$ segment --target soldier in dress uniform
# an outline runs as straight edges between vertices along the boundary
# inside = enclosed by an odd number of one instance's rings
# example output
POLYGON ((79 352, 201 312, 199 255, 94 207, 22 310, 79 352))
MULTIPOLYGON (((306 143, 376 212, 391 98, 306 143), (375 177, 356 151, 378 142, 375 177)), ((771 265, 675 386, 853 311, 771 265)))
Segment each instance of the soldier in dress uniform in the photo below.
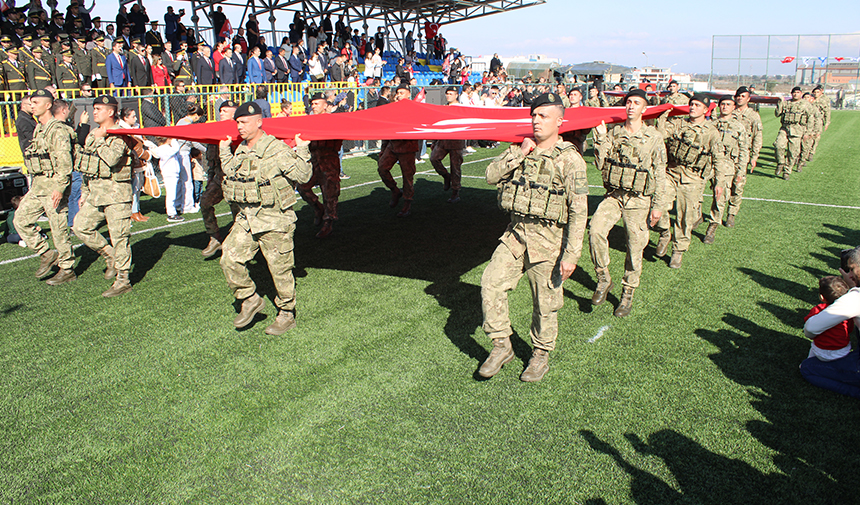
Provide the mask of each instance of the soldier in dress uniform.
MULTIPOLYGON (((200 208, 205 229, 210 238, 209 242, 201 253, 204 258, 210 258, 222 249, 223 238, 218 223, 214 207, 224 199, 222 186, 224 175, 221 166, 220 150, 218 146, 210 144, 207 148, 206 156, 208 164, 207 185, 200 197, 200 208)), ((232 121, 238 104, 232 100, 226 100, 219 106, 219 121, 232 121)), ((239 209, 237 204, 230 203, 234 218, 239 209)))
POLYGON ((723 172, 716 170, 712 180, 713 197, 708 227, 703 242, 710 245, 714 242, 716 230, 722 223, 722 219, 730 194, 734 194, 734 189, 738 181, 745 177, 749 154, 749 140, 748 129, 735 112, 735 102, 732 96, 727 95, 720 98, 719 102, 720 116, 713 124, 721 134, 720 140, 728 163, 724 165, 727 169, 723 172))
POLYGON ((75 148, 75 134, 72 128, 65 123, 54 118, 52 111, 53 106, 68 108, 68 104, 59 100, 55 103, 53 96, 48 90, 41 89, 32 94, 33 114, 38 120, 32 141, 24 153, 25 166, 32 177, 30 189, 23 198, 14 217, 14 224, 25 243, 41 257, 40 265, 35 274, 40 279, 49 273, 54 265, 59 265, 60 271, 45 282, 50 285, 58 285, 76 278, 73 268, 74 262, 68 226, 68 203, 75 148), (57 249, 53 250, 37 230, 36 222, 45 213, 50 223, 52 238, 57 249))
MULTIPOLYGON (((131 248, 129 243, 132 211, 132 151, 129 145, 130 140, 123 136, 107 136, 107 129, 115 128, 118 121, 118 101, 114 96, 102 95, 94 100, 93 119, 99 126, 88 134, 76 162, 76 169, 83 177, 80 209, 74 218, 73 231, 85 245, 105 258, 106 266, 104 277, 109 280, 115 277, 113 285, 101 295, 110 298, 132 291, 129 275, 132 262, 131 248), (105 221, 110 235, 110 244, 98 230, 105 221)), ((137 156, 143 155, 143 149, 138 147, 137 156)))
POLYGON ((92 67, 92 57, 86 47, 86 38, 82 36, 74 38, 74 63, 79 73, 78 78, 81 85, 86 84, 91 85, 93 72, 92 67))
POLYGON ((42 89, 54 83, 53 75, 50 69, 51 67, 47 62, 42 59, 43 50, 40 46, 32 48, 32 59, 27 64, 27 82, 30 89, 42 89))
POLYGON ((10 48, 7 52, 7 59, 2 62, 3 78, 6 89, 13 92, 7 95, 7 101, 19 101, 28 88, 27 83, 26 67, 18 60, 19 49, 15 48, 10 48))
POLYGON ((720 133, 705 117, 710 101, 706 95, 695 94, 691 97, 689 117, 685 120, 673 122, 666 120, 670 111, 665 112, 658 120, 658 130, 663 134, 667 148, 667 159, 666 206, 659 221, 653 228, 661 233, 655 253, 659 258, 666 254, 670 242, 674 242, 669 268, 680 268, 684 252, 689 248, 694 222, 701 218, 701 203, 705 182, 711 178, 715 172, 726 173, 729 169, 720 140, 720 133), (669 210, 674 203, 676 211, 676 217, 673 229, 670 227, 669 210))
POLYGON ((811 105, 806 101, 802 99, 802 90, 798 85, 791 90, 792 99, 788 101, 779 100, 775 109, 775 116, 781 119, 781 127, 774 143, 777 165, 776 176, 782 175, 784 180, 788 180, 792 171, 799 161, 802 139, 812 115, 811 105))
MULTIPOLYGON (((461 187, 461 178, 463 158, 463 154, 466 144, 464 140, 435 140, 433 145, 430 157, 430 161, 437 173, 443 177, 443 191, 452 190, 452 196, 448 199, 448 203, 458 203, 460 200, 459 194, 461 187), (446 169, 442 162, 446 155, 449 156, 451 166, 450 173, 446 169)), ((453 86, 446 88, 446 105, 453 106, 458 104, 459 92, 458 87, 453 86)), ((563 83, 558 85, 563 87, 563 83)))
POLYGON ((0 64, 7 59, 7 52, 13 45, 11 37, 5 34, 0 37, 0 64))
POLYGON ((73 62, 74 55, 71 49, 65 49, 61 52, 62 62, 57 67, 56 80, 56 84, 59 89, 79 89, 80 85, 79 71, 73 62))
POLYGON ((643 90, 636 88, 628 92, 625 98, 627 119, 623 125, 616 125, 609 131, 604 123, 594 129, 595 137, 595 164, 601 171, 607 192, 591 219, 589 235, 591 255, 597 277, 597 286, 592 298, 592 304, 601 305, 614 285, 608 269, 610 263, 608 235, 619 219, 623 219, 627 240, 627 253, 624 272, 622 298, 614 313, 616 317, 624 317, 630 314, 634 291, 638 287, 642 269, 643 251, 649 240, 648 227, 656 224, 661 217, 665 206, 666 154, 662 135, 653 127, 645 124, 642 117, 648 105, 648 98, 643 90))
POLYGON ((88 52, 91 58, 92 86, 96 88, 108 88, 110 85, 108 78, 106 64, 106 58, 109 53, 105 45, 105 39, 103 35, 97 35, 94 40, 95 46, 88 52))
MULTIPOLYGON (((299 193, 304 200, 315 209, 315 225, 323 224, 321 230, 316 234, 316 238, 324 238, 331 234, 333 222, 338 219, 337 209, 340 192, 340 165, 339 152, 342 146, 342 140, 321 140, 310 142, 309 148, 311 156, 312 175, 309 181, 299 186, 299 193), (313 191, 314 186, 319 186, 323 196, 323 204, 313 191)), ((329 104, 323 93, 316 93, 311 97, 310 104, 314 115, 329 113, 329 104)))
POLYGON ((484 377, 491 377, 515 357, 509 336, 513 333, 508 311, 508 292, 514 289, 524 274, 528 277, 533 301, 531 335, 533 354, 520 380, 531 382, 541 380, 548 370, 548 353, 554 350, 558 333, 557 314, 563 305, 564 298, 562 284, 574 271, 581 252, 587 217, 588 185, 585 162, 573 145, 560 139, 559 130, 565 116, 561 98, 553 93, 537 96, 531 106, 533 137, 525 138, 520 145, 513 144, 487 167, 486 181, 499 187, 499 206, 511 214, 511 221, 482 276, 481 289, 484 320, 483 329, 493 343, 493 350, 477 372, 484 377))
POLYGON ((296 151, 262 130, 262 111, 256 102, 248 102, 238 107, 234 115, 242 142, 233 154, 232 147, 233 139, 229 137, 219 143, 222 168, 225 175, 223 186, 225 200, 238 204, 240 209, 230 233, 224 243, 220 262, 228 284, 236 300, 242 300, 240 312, 232 323, 237 329, 248 326, 264 304, 248 271, 246 264, 261 250, 268 265, 277 294, 274 302, 279 312, 274 322, 264 330, 267 334, 280 335, 296 326, 295 314, 296 300, 295 291, 293 243, 296 215, 292 208, 296 202, 295 187, 309 180, 312 170, 310 162, 309 142, 302 140, 299 134, 295 135, 296 151))

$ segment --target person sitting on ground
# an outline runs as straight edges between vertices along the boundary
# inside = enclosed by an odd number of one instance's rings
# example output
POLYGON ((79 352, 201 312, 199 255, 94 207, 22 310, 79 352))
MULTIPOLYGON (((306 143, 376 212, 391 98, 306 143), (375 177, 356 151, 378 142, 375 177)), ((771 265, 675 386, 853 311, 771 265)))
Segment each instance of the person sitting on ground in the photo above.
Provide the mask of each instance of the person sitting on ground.
MULTIPOLYGON (((850 343, 849 336, 854 327, 853 320, 847 319, 814 337, 807 358, 815 358, 821 361, 830 361, 846 356, 850 351, 850 343)), ((826 276, 819 280, 819 298, 821 302, 812 309, 804 319, 805 321, 817 314, 833 303, 839 298, 848 292, 848 286, 842 278, 835 276, 826 276)))
MULTIPOLYGON (((814 341, 812 355, 801 363, 800 370, 804 378, 812 384, 839 393, 860 399, 860 353, 851 351, 846 339, 825 344, 834 335, 848 331, 838 328, 852 318, 854 325, 860 324, 860 251, 860 246, 848 251, 845 262, 847 271, 840 268, 843 280, 848 288, 847 292, 815 314, 807 317, 803 333, 814 341), (825 347, 816 352, 815 347, 839 345, 840 342, 845 344, 841 349, 829 349, 825 347), (824 356, 831 359, 823 360, 818 356, 824 356), (834 333, 828 333, 832 329, 834 333)), ((837 296, 837 291, 830 296, 837 296)))
MULTIPOLYGON (((15 213, 22 199, 22 196, 14 196, 11 200, 12 209, 8 212, 6 220, 6 243, 18 244, 21 247, 26 248, 27 246, 15 229, 13 222, 15 213)), ((41 231, 40 227, 38 231, 41 231)))

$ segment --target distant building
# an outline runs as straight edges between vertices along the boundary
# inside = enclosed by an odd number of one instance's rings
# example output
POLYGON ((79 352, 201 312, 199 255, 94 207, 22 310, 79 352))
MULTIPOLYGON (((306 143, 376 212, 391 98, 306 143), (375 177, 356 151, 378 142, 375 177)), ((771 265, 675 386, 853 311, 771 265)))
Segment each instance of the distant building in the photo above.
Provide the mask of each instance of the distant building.
POLYGON ((834 85, 855 84, 860 84, 860 62, 838 62, 834 60, 829 61, 826 65, 822 64, 817 60, 813 59, 809 64, 802 63, 797 66, 795 78, 795 85, 823 84, 825 83, 834 85))

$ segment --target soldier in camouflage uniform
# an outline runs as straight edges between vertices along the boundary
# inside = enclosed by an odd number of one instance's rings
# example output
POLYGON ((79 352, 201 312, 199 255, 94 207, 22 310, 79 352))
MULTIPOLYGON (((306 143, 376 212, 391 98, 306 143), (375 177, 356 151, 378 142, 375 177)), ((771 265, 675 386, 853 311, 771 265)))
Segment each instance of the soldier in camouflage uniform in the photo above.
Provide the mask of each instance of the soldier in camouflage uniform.
POLYGON ((663 97, 660 102, 662 104, 670 104, 682 106, 688 105, 690 100, 688 96, 679 92, 679 85, 677 81, 671 80, 668 85, 669 94, 663 97))
POLYGON ((118 120, 118 102, 113 96, 103 95, 94 99, 93 120, 100 126, 89 133, 76 161, 76 170, 82 174, 82 193, 79 211, 74 218, 73 231, 85 245, 106 259, 105 279, 115 279, 111 287, 101 296, 114 297, 132 291, 129 276, 132 260, 130 240, 132 205, 132 152, 124 136, 107 136, 107 129, 115 128, 118 120), (110 244, 97 229, 106 221, 110 237, 110 244))
POLYGON ((56 275, 47 280, 48 285, 56 285, 75 279, 74 264, 68 225, 68 201, 74 157, 75 139, 74 131, 65 123, 54 118, 52 112, 53 106, 69 108, 67 103, 60 101, 54 102, 52 94, 41 88, 32 95, 33 115, 38 121, 31 143, 24 154, 25 165, 32 178, 29 192, 24 196, 14 217, 14 226, 26 244, 42 257, 40 265, 35 274, 38 279, 44 277, 55 264, 61 269, 56 275), (44 213, 48 218, 56 250, 52 250, 36 228, 37 219, 44 213))
POLYGON ((820 84, 814 88, 812 93, 814 98, 813 105, 820 110, 822 119, 821 132, 814 138, 811 153, 807 161, 811 162, 816 151, 821 136, 829 127, 831 119, 831 110, 830 99, 824 94, 822 86, 820 84))
POLYGON ((801 151, 797 171, 801 172, 808 162, 812 160, 814 147, 823 130, 824 114, 821 108, 815 106, 815 98, 811 93, 807 92, 802 95, 803 100, 807 101, 811 106, 810 110, 812 114, 808 123, 806 132, 803 134, 801 142, 801 151))
POLYGON ((584 107, 606 107, 607 103, 605 95, 601 92, 595 86, 591 86, 588 91, 589 97, 584 103, 584 107))
POLYGON ((523 275, 527 275, 532 292, 533 308, 531 338, 534 349, 528 366, 521 376, 522 381, 540 381, 548 370, 548 353, 554 349, 558 331, 557 314, 563 305, 563 281, 572 275, 580 256, 587 217, 588 186, 585 163, 573 145, 560 139, 558 131, 563 121, 564 110, 560 97, 555 94, 544 94, 535 98, 531 107, 534 138, 525 138, 521 145, 512 145, 488 166, 486 178, 488 183, 499 186, 499 207, 511 213, 511 221, 482 276, 481 285, 484 331, 493 342, 493 349, 479 370, 481 377, 492 377, 514 357, 510 339, 512 329, 508 311, 508 292, 515 288, 523 275))
POLYGON ((726 95, 719 100, 720 118, 713 123, 721 135, 721 141, 727 161, 725 172, 715 171, 712 181, 713 197, 708 227, 703 242, 711 245, 715 239, 715 233, 718 227, 722 222, 722 218, 730 193, 734 196, 734 188, 738 181, 745 179, 749 153, 749 137, 747 127, 740 119, 739 115, 735 113, 735 102, 732 96, 726 95))
POLYGON ((623 219, 627 237, 627 249, 622 298, 613 315, 624 318, 631 312, 634 290, 638 287, 642 269, 642 253, 649 240, 648 226, 658 222, 666 205, 664 201, 666 174, 666 153, 662 136, 654 127, 645 125, 641 117, 647 107, 647 95, 639 88, 629 91, 625 98, 627 118, 625 123, 614 127, 608 131, 605 122, 595 128, 595 165, 601 170, 607 193, 592 217, 590 225, 590 250, 598 281, 592 300, 593 305, 602 305, 613 285, 608 267, 610 263, 608 235, 619 219, 623 219))
MULTIPOLYGON (((220 152, 219 147, 211 144, 207 146, 206 156, 208 164, 207 183, 206 188, 200 196, 199 204, 205 229, 210 238, 209 243, 201 252, 203 258, 210 258, 222 249, 223 240, 214 207, 224 199, 222 186, 224 175, 221 166, 220 152)), ((226 100, 219 106, 219 121, 225 121, 233 120, 238 104, 232 100, 226 100)), ((231 202, 230 206, 234 217, 238 214, 239 209, 237 204, 231 202)))
POLYGON ((674 242, 669 268, 680 268, 683 254, 689 248, 694 222, 701 217, 701 204, 705 181, 709 180, 715 172, 724 173, 730 170, 720 140, 720 133, 705 117, 710 101, 705 95, 694 94, 690 101, 690 111, 688 119, 676 122, 666 122, 669 110, 659 117, 658 126, 666 141, 667 151, 667 181, 666 206, 660 220, 654 228, 661 233, 655 254, 659 257, 665 256, 670 241, 674 242), (673 229, 671 229, 668 211, 674 203, 676 210, 676 218, 673 229))
POLYGON ((792 171, 799 161, 802 137, 806 131, 812 116, 811 104, 802 99, 802 92, 800 87, 794 87, 791 93, 792 99, 788 102, 781 100, 777 103, 774 115, 780 119, 782 126, 774 143, 777 165, 776 175, 788 180, 792 171))
MULTIPOLYGON (((733 114, 744 124, 747 131, 747 144, 749 148, 748 158, 749 162, 749 171, 751 174, 757 164, 757 160, 762 146, 762 123, 758 112, 748 105, 750 101, 750 92, 745 86, 741 86, 735 93, 736 108, 733 114)), ((728 216, 725 223, 725 227, 733 227, 736 215, 738 214, 746 181, 746 170, 743 175, 734 177, 729 198, 728 216)))
MULTIPOLYGON (((466 146, 464 140, 436 140, 434 142, 430 157, 430 161, 437 173, 443 177, 443 191, 452 190, 452 196, 448 199, 448 203, 457 203, 460 201, 459 192, 461 188, 461 168, 463 161, 463 155, 462 153, 466 146), (449 174, 442 162, 446 155, 450 157, 451 169, 449 174)), ((448 106, 453 106, 458 104, 458 88, 453 86, 446 89, 446 98, 448 106)), ((559 86, 564 87, 560 83, 559 86)))
MULTIPOLYGON (((316 238, 324 238, 331 234, 333 222, 338 219, 337 212, 338 199, 340 194, 340 175, 341 171, 339 153, 342 146, 342 140, 318 140, 310 142, 309 148, 313 172, 309 181, 299 186, 299 193, 304 200, 315 209, 315 225, 323 224, 321 230, 316 234, 316 238), (323 196, 322 205, 313 190, 314 186, 319 186, 323 196)), ((310 104, 314 115, 329 114, 329 103, 323 93, 316 93, 311 97, 310 104)))
POLYGON ((294 265, 293 245, 296 217, 292 207, 296 202, 295 187, 309 180, 312 170, 310 162, 309 142, 295 135, 296 151, 262 130, 262 111, 256 102, 248 102, 237 108, 234 116, 242 142, 233 154, 231 150, 232 138, 224 139, 219 145, 222 169, 225 175, 223 187, 225 200, 238 204, 240 210, 224 244, 220 263, 228 284, 237 300, 242 300, 241 309, 234 321, 235 328, 243 328, 251 323, 264 304, 249 273, 246 265, 261 250, 267 262, 277 294, 275 301, 278 314, 273 324, 266 328, 265 333, 277 336, 295 327, 295 282, 292 272, 294 265))
MULTIPOLYGON (((411 212, 411 205, 414 195, 414 186, 413 181, 416 170, 415 165, 415 155, 420 149, 418 140, 392 140, 383 142, 383 146, 378 159, 378 173, 382 181, 392 194, 389 206, 392 208, 396 207, 401 197, 406 201, 398 213, 397 217, 408 217, 411 212), (398 187, 391 173, 394 163, 399 163, 402 175, 403 185, 402 192, 398 187)), ((407 100, 411 98, 410 89, 408 85, 401 84, 397 89, 394 101, 407 100)))

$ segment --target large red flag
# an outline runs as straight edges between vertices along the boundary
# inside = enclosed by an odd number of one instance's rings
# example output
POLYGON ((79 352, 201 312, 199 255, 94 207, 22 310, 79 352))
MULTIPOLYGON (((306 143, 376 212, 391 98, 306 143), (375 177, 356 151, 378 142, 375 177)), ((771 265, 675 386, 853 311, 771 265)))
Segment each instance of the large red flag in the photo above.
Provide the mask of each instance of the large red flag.
MULTIPOLYGON (((383 106, 349 113, 330 114, 263 119, 263 130, 282 140, 292 139, 299 133, 306 140, 382 140, 405 139, 440 140, 489 140, 509 142, 518 142, 533 135, 529 108, 490 108, 455 106, 439 106, 405 100, 383 106)), ((135 129, 112 129, 108 133, 159 136, 215 144, 228 136, 239 139, 235 121, 221 121, 192 125, 135 129)), ((581 107, 567 108, 561 132, 593 128, 603 121, 609 124, 625 121, 626 113, 624 107, 610 107, 602 108, 581 107)), ((666 104, 647 108, 644 119, 654 119, 668 109, 671 116, 688 114, 688 107, 666 104)))

